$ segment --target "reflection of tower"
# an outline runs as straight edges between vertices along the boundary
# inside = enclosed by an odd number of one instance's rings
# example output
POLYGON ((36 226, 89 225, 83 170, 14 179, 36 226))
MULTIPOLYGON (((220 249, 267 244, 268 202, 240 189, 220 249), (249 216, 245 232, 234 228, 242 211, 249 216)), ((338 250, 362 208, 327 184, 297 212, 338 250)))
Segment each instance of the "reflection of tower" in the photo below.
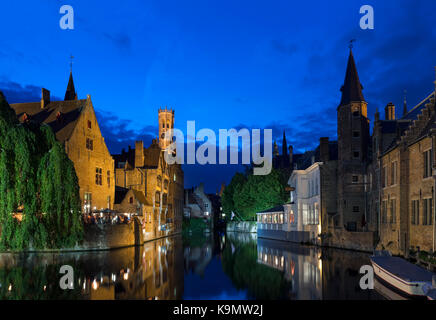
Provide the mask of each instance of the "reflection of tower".
POLYGON ((171 143, 171 139, 165 139, 165 132, 171 129, 174 129, 174 110, 170 109, 166 109, 168 108, 166 106, 164 110, 160 108, 158 112, 159 114, 158 118, 159 122, 159 145, 162 149, 166 149, 169 145, 171 143))

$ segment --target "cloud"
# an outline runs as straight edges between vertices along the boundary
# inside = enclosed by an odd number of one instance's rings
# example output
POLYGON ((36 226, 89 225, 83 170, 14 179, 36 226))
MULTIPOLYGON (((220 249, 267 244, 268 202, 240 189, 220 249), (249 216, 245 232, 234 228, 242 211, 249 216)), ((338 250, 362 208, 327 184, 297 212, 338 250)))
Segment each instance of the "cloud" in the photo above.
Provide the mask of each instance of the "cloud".
POLYGON ((109 150, 111 154, 117 154, 121 152, 123 148, 126 149, 130 146, 134 147, 136 141, 143 140, 146 147, 151 144, 153 139, 157 138, 158 126, 147 126, 137 129, 131 128, 129 120, 119 118, 113 113, 97 109, 96 114, 101 131, 109 150))
POLYGON ((115 46, 122 50, 130 51, 132 43, 132 39, 131 38, 128 34, 124 33, 119 33, 113 34, 105 32, 104 31, 103 35, 106 39, 110 40, 115 46))
MULTIPOLYGON (((18 83, 8 80, 5 78, 0 78, 0 89, 5 96, 9 104, 17 103, 30 102, 35 102, 40 101, 41 97, 41 87, 33 85, 22 85, 18 83)), ((53 101, 58 100, 63 100, 55 96, 50 97, 53 101)))

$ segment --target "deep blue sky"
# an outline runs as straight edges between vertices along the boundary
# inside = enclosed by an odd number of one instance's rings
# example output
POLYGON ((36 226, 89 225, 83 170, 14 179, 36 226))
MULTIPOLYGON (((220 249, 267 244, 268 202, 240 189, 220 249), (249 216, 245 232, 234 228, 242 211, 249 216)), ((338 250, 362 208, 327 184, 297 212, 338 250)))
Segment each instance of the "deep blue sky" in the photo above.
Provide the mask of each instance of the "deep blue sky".
MULTIPOLYGON (((147 142, 157 134, 157 107, 167 105, 176 109, 176 127, 186 130, 186 120, 196 120, 197 128, 226 129, 234 127, 271 128, 280 144, 283 129, 296 150, 301 152, 314 148, 321 136, 336 137, 336 108, 340 100, 339 89, 343 82, 348 54, 348 40, 355 38, 354 53, 371 119, 377 106, 381 111, 390 100, 396 104, 398 113, 402 110, 403 90, 407 89, 409 106, 415 105, 432 91, 436 61, 436 29, 435 24, 436 0, 323 1, 216 1, 206 0, 190 1, 42 1, 2 1, 0 12, 0 88, 10 102, 40 100, 40 87, 50 89, 53 96, 63 97, 68 79, 70 53, 75 56, 73 69, 75 84, 80 99, 90 93, 103 132, 111 152, 118 152, 141 137, 147 142), (71 4, 75 11, 75 30, 61 30, 59 26, 59 8, 64 4, 71 4), (365 4, 373 5, 375 12, 375 30, 359 29, 359 7, 365 4)), ((222 180, 228 182, 237 167, 208 167, 197 170, 185 166, 187 187, 205 180, 208 191, 215 191, 222 180)))

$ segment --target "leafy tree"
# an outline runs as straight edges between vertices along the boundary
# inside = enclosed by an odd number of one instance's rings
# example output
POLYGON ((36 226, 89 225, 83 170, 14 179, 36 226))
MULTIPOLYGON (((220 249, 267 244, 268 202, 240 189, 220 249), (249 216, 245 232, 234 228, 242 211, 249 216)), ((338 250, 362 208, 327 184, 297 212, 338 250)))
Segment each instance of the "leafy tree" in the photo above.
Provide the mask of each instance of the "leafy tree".
POLYGON ((288 199, 288 195, 285 191, 286 180, 282 172, 272 169, 271 173, 267 175, 257 175, 249 174, 247 177, 239 173, 236 174, 229 185, 224 191, 222 199, 223 210, 226 214, 234 211, 245 220, 251 220, 255 218, 257 212, 285 203, 288 199))
POLYGON ((61 144, 57 142, 50 127, 29 121, 21 125, 0 91, 0 234, 0 248, 19 250, 29 248, 59 248, 65 246, 73 246, 83 236, 83 226, 80 220, 80 202, 78 182, 73 164, 68 158, 61 144), (22 211, 22 221, 18 220, 13 214, 22 211))
POLYGON ((232 211, 237 211, 235 207, 234 198, 235 190, 239 190, 242 185, 246 182, 246 178, 244 174, 237 172, 233 177, 230 183, 224 190, 221 201, 223 211, 229 218, 232 211))
POLYGON ((250 175, 248 178, 246 183, 236 191, 233 198, 236 207, 239 209, 239 213, 241 217, 247 220, 255 218, 257 212, 279 205, 283 204, 287 199, 284 187, 280 173, 276 170, 272 170, 270 174, 266 175, 250 175))

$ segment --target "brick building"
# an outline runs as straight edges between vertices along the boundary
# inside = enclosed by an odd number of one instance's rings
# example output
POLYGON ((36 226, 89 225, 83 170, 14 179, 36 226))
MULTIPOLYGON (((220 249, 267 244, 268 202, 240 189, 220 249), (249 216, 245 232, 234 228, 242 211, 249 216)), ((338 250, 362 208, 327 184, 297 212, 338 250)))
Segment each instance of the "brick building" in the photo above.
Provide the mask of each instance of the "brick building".
POLYGON ((435 220, 434 203, 435 179, 433 174, 434 156, 436 119, 435 110, 435 93, 433 92, 419 104, 408 112, 406 106, 401 119, 395 119, 395 106, 390 102, 385 109, 385 120, 380 120, 380 116, 377 111, 373 140, 376 152, 376 159, 380 173, 379 194, 380 199, 379 230, 379 247, 387 249, 396 254, 407 255, 410 248, 431 251, 435 251, 435 220))
POLYGON ((135 148, 129 147, 128 151, 123 150, 121 154, 113 155, 115 162, 115 183, 117 187, 116 206, 117 211, 129 213, 134 211, 143 217, 143 226, 145 230, 145 239, 151 239, 163 236, 170 233, 180 231, 182 226, 184 191, 184 174, 179 164, 169 165, 165 162, 164 152, 169 142, 163 141, 166 130, 174 129, 174 110, 160 109, 159 114, 160 136, 159 140, 155 139, 149 147, 145 149, 143 141, 135 141, 135 148))
POLYGON ((58 141, 62 142, 68 156, 73 162, 78 179, 83 212, 90 212, 94 210, 112 209, 113 205, 115 189, 114 176, 114 162, 108 150, 100 130, 93 106, 90 95, 85 99, 79 99, 75 90, 72 73, 70 72, 66 93, 63 101, 50 101, 50 91, 43 88, 41 101, 35 102, 11 104, 21 122, 28 119, 47 124, 52 128, 58 141))

